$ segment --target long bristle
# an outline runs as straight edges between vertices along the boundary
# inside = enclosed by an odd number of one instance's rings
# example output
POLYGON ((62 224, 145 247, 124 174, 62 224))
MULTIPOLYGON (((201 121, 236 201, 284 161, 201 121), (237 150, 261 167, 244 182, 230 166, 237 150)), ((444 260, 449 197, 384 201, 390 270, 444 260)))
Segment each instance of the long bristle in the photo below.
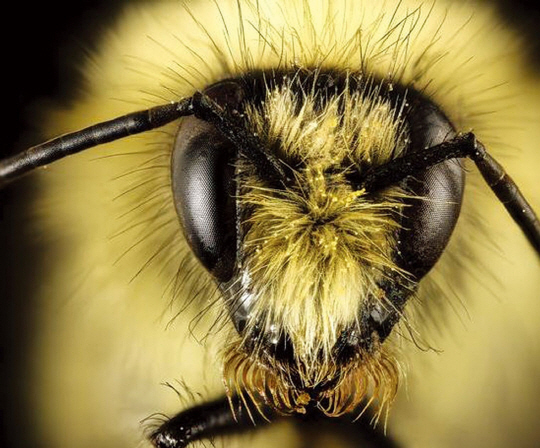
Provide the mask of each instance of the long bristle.
MULTIPOLYGON (((336 364, 335 360, 318 363, 320 378, 316 379, 321 383, 326 379, 331 378, 335 379, 334 385, 315 395, 310 395, 312 390, 299 388, 291 379, 290 366, 286 366, 263 354, 256 357, 241 349, 242 345, 236 338, 224 351, 224 362, 223 379, 230 398, 232 393, 240 395, 248 411, 253 407, 266 419, 268 418, 262 409, 261 404, 268 406, 279 414, 285 415, 305 413, 308 406, 315 406, 328 417, 338 417, 351 414, 351 419, 358 418, 369 407, 375 408, 373 424, 377 423, 391 405, 396 395, 403 373, 394 353, 386 347, 378 346, 374 352, 360 353, 354 361, 344 366, 336 364)), ((301 365, 297 365, 294 374, 304 376, 301 365)))

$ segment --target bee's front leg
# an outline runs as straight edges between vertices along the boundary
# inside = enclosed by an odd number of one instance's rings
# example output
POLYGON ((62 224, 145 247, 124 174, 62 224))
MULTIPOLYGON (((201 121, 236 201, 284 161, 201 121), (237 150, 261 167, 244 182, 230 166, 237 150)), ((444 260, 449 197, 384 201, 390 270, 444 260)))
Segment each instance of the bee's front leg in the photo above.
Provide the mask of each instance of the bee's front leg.
POLYGON ((266 417, 264 417, 252 407, 249 411, 238 397, 233 397, 231 401, 224 397, 214 401, 201 404, 185 410, 170 419, 153 432, 150 439, 156 448, 182 448, 197 440, 210 439, 217 436, 248 431, 269 422, 269 418, 275 417, 275 413, 265 407, 263 411, 266 417))

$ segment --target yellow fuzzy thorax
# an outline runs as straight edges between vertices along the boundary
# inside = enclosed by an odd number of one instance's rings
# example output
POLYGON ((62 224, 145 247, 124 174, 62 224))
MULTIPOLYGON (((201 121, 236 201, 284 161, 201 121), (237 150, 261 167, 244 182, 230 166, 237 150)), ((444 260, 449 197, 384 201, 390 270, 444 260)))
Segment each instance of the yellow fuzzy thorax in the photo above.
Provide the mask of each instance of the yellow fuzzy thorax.
POLYGON ((377 164, 384 163, 403 151, 406 145, 406 133, 397 111, 387 102, 365 93, 344 94, 320 106, 315 95, 306 94, 299 100, 288 84, 269 92, 261 109, 251 107, 246 115, 266 147, 280 146, 275 150, 284 160, 300 162, 295 169, 292 185, 282 190, 267 188, 247 162, 240 163, 240 208, 247 210, 243 225, 242 267, 245 273, 243 287, 254 299, 253 323, 261 324, 268 334, 289 336, 294 348, 296 362, 306 385, 317 385, 328 373, 322 365, 332 361, 332 350, 342 332, 347 328, 356 327, 361 307, 371 300, 385 300, 378 284, 392 271, 398 270, 393 261, 398 218, 402 206, 398 199, 403 193, 394 188, 375 198, 362 189, 355 189, 345 174, 359 169, 361 162, 375 160, 377 164))

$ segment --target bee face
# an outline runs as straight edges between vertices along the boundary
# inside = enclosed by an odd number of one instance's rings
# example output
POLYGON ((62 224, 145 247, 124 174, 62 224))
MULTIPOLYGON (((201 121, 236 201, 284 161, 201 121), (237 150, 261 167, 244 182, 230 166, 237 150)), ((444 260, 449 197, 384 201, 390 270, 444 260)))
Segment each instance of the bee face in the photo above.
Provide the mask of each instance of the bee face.
POLYGON ((454 127, 436 106, 413 88, 363 74, 352 74, 314 68, 250 73, 209 86, 203 93, 223 111, 224 129, 193 116, 180 125, 172 158, 173 193, 183 228, 193 252, 218 283, 227 311, 240 337, 229 349, 225 367, 236 391, 249 388, 256 400, 271 402, 281 413, 304 412, 306 401, 317 406, 331 398, 325 413, 335 416, 359 408, 369 385, 379 384, 385 401, 392 399, 399 368, 382 347, 420 281, 443 253, 457 220, 462 200, 465 176, 458 162, 451 161, 415 173, 415 177, 385 188, 372 187, 368 192, 362 185, 362 177, 390 160, 455 138, 454 127), (268 394, 267 377, 271 378, 273 393, 268 394), (245 381, 246 368, 256 372, 245 381), (353 382, 366 384, 364 388, 353 388, 353 382))
MULTIPOLYGON (((462 163, 454 160, 417 171, 411 176, 365 187, 365 181, 378 167, 471 130, 496 153, 515 145, 522 151, 510 171, 533 194, 535 184, 520 167, 539 162, 533 149, 535 126, 519 123, 528 132, 522 140, 508 127, 518 116, 535 117, 534 101, 515 97, 512 89, 536 91, 519 76, 519 59, 513 54, 504 64, 512 38, 492 50, 496 34, 484 12, 439 1, 433 5, 409 0, 384 4, 298 1, 208 2, 195 0, 183 6, 151 1, 149 16, 129 12, 118 33, 87 68, 88 93, 73 110, 51 113, 46 135, 60 134, 156 104, 203 95, 220 114, 187 116, 164 130, 126 139, 52 165, 36 178, 36 232, 48 241, 39 292, 34 291, 37 326, 28 383, 33 385, 32 409, 39 422, 38 439, 52 446, 135 446, 143 436, 140 422, 155 412, 197 411, 199 392, 206 402, 227 394, 240 422, 236 399, 241 396, 242 408, 280 414, 323 414, 348 424, 371 402, 378 416, 385 415, 408 369, 408 387, 401 387, 389 421, 389 431, 405 446, 456 446, 455 427, 460 427, 460 446, 479 446, 489 433, 494 446, 518 445, 536 430, 522 430, 537 408, 528 397, 535 396, 525 379, 537 366, 534 342, 537 328, 533 303, 538 291, 536 260, 525 260, 527 249, 517 236, 510 245, 498 237, 520 233, 495 210, 496 200, 484 193, 475 170, 466 176, 462 163), (414 343, 435 326, 463 338, 457 351, 451 339, 437 338, 434 347, 443 351, 427 369, 425 363, 435 352, 420 353, 414 343), (471 313, 466 332, 453 313, 438 313, 437 308, 458 307, 462 299, 471 313), (494 276, 507 285, 508 307, 493 303, 494 276), (483 267, 515 251, 514 267, 524 267, 520 278, 507 267, 483 267), (514 319, 519 345, 509 339, 501 324, 514 319), (191 328, 202 321, 203 345, 191 339, 191 328), (519 115, 505 109, 507 103, 526 105, 519 115), (180 390, 181 400, 160 385, 164 382, 180 390), (488 316, 502 308, 497 325, 488 316), (483 250, 495 239, 502 249, 483 250), (495 386, 483 394, 486 380, 495 386), (518 359, 526 351, 528 363, 518 359)), ((293 417, 248 446, 297 446, 308 443, 290 428, 306 428, 293 417)))

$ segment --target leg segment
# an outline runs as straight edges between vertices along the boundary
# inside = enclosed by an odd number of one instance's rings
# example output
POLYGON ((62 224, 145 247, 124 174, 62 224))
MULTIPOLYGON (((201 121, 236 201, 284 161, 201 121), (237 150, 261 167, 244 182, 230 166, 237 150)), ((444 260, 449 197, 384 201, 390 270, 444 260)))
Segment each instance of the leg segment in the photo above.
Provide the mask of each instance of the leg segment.
MULTIPOLYGON (((163 424, 149 437, 156 448, 180 448, 188 446, 193 441, 204 439, 209 439, 216 436, 252 430, 257 426, 268 423, 258 412, 249 413, 239 398, 235 397, 230 401, 224 397, 212 402, 202 404, 183 411, 163 424)), ((264 413, 269 417, 274 416, 272 412, 265 408, 264 413)))
MULTIPOLYGON (((199 405, 181 412, 166 422, 151 435, 150 439, 156 448, 180 448, 187 447, 191 442, 228 434, 247 432, 270 422, 257 412, 249 413, 242 402, 238 397, 233 397, 232 404, 224 397, 215 401, 199 405)), ((321 433, 330 433, 349 446, 357 446, 361 448, 399 448, 398 444, 372 425, 371 416, 367 413, 357 421, 353 422, 346 417, 330 419, 314 409, 305 415, 299 415, 291 416, 301 434, 306 447, 316 445, 320 440, 321 433)), ((276 413, 265 406, 262 410, 268 419, 274 419, 278 417, 276 413)))

